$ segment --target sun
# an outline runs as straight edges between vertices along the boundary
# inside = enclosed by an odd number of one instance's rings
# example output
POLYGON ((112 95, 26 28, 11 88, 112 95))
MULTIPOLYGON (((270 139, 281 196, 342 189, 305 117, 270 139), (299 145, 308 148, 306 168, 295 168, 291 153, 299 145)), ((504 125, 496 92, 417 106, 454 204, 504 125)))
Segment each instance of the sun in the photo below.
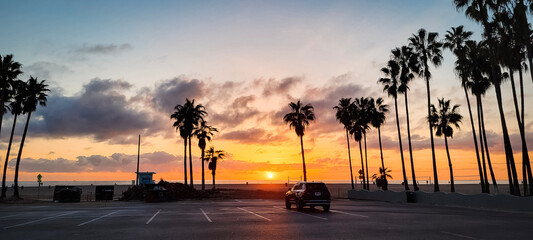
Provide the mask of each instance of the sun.
POLYGON ((271 179, 273 178, 273 174, 270 172, 268 172, 267 175, 268 178, 271 179))

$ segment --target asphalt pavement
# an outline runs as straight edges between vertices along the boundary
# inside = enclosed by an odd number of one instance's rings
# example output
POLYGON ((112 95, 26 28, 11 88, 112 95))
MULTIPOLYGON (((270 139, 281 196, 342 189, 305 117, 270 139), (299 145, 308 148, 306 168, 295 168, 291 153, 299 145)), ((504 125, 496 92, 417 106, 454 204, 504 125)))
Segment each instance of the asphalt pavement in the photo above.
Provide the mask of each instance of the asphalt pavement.
POLYGON ((163 203, 123 202, 44 203, 22 204, 0 204, 0 239, 95 239, 99 240, 122 239, 308 239, 507 239, 530 239, 533 235, 533 213, 509 212, 449 207, 348 200, 341 199, 332 201, 331 210, 325 213, 320 206, 314 209, 306 208, 299 213, 295 208, 285 209, 283 200, 241 199, 230 200, 197 200, 163 203))

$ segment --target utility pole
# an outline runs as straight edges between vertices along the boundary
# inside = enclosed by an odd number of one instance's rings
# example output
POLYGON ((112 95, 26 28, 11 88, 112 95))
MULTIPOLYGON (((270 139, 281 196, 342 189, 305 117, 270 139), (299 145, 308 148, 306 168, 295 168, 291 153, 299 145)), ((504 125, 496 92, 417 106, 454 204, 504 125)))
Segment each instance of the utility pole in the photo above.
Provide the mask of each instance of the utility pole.
POLYGON ((139 133, 138 148, 138 155, 137 164, 136 179, 136 184, 134 185, 138 185, 139 175, 139 169, 140 153, 140 140, 141 136, 139 133))

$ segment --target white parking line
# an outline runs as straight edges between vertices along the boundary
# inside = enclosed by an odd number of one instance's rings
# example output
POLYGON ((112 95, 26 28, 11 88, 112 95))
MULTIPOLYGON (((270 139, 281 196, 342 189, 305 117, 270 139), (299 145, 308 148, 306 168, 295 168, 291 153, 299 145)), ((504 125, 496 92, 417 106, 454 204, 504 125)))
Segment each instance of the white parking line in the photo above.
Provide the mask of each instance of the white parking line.
POLYGON ((148 224, 160 213, 161 209, 160 209, 145 223, 148 224))
POLYGON ((0 217, 0 219, 13 217, 23 215, 29 214, 27 213, 22 213, 18 214, 12 215, 0 217))
POLYGON ((365 218, 369 218, 369 216, 357 214, 350 213, 337 210, 329 210, 332 212, 344 214, 352 216, 362 217, 365 218))
POLYGON ((88 221, 77 225, 78 227, 98 220, 111 215, 115 213, 121 211, 119 210, 112 212, 102 216, 88 221))
POLYGON ((26 225, 38 222, 63 216, 71 214, 78 212, 76 211, 72 212, 69 212, 62 214, 57 215, 44 218, 27 222, 25 223, 18 224, 6 227, 3 228, 6 229, 7 229, 20 226, 26 225))
POLYGON ((200 208, 201 211, 207 220, 208 221, 212 223, 212 221, 202 208, 200 208))
POLYGON ((239 207, 237 208, 243 211, 247 212, 256 216, 264 219, 268 221, 273 221, 270 219, 265 217, 250 211, 239 207))
MULTIPOLYGON (((324 220, 328 220, 329 219, 325 218, 309 214, 304 213, 297 211, 295 212, 298 213, 312 217, 324 220)), ((283 208, 283 207, 280 209, 285 209, 287 208, 283 208)), ((277 207, 273 206, 275 207, 273 208, 279 208, 277 207)), ((292 210, 291 212, 293 212, 292 210)))
POLYGON ((450 235, 462 238, 469 239, 479 239, 477 238, 468 236, 460 234, 449 232, 445 231, 441 231, 441 233, 450 235))

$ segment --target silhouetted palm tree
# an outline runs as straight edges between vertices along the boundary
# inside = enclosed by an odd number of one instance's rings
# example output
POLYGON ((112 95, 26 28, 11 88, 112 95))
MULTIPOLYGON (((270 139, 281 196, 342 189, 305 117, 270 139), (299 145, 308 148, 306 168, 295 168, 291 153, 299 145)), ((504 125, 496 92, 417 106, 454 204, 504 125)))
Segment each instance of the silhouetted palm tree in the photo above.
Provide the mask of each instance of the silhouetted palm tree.
POLYGON ((450 100, 445 100, 443 98, 438 100, 439 104, 439 108, 438 109, 433 105, 430 106, 431 110, 431 114, 428 116, 428 120, 436 131, 436 136, 440 136, 444 135, 445 144, 449 166, 450 174, 451 188, 451 192, 455 192, 454 184, 453 169, 449 151, 448 143, 447 138, 449 137, 453 138, 453 126, 459 129, 460 128, 459 124, 462 120, 462 117, 459 113, 459 105, 455 105, 450 108, 450 100))
POLYGON ((460 25, 460 26, 452 28, 446 32, 443 47, 448 49, 454 53, 457 59, 455 63, 455 70, 457 74, 461 80, 461 84, 465 93, 470 119, 475 150, 480 180, 481 189, 483 193, 488 192, 488 181, 484 178, 482 169, 476 132, 470 102, 469 96, 466 83, 467 83, 469 76, 469 71, 465 67, 465 61, 467 61, 464 48, 465 42, 469 40, 473 33, 473 32, 464 30, 464 26, 460 25))
MULTIPOLYGON (((21 64, 13 60, 13 55, 9 54, 3 57, 0 54, 0 106, 5 106, 6 96, 8 92, 11 87, 11 83, 22 73, 21 68, 21 64)), ((0 107, 0 134, 1 132, 1 128, 3 120, 3 116, 5 112, 5 108, 0 107)))
MULTIPOLYGON (((431 102, 429 81, 431 77, 431 73, 429 70, 429 62, 433 63, 434 66, 440 66, 442 59, 441 49, 442 45, 437 38, 439 33, 431 32, 427 33, 425 29, 420 29, 417 33, 412 35, 409 39, 410 43, 409 44, 417 58, 418 65, 420 65, 420 70, 417 75, 425 78, 426 82, 428 116, 430 113, 430 108, 431 102)), ((439 192, 439 184, 438 179, 434 143, 432 126, 429 126, 430 132, 430 139, 432 155, 434 182, 434 191, 439 192)))
POLYGON ((208 125, 206 121, 201 121, 199 125, 192 134, 198 139, 198 146, 201 150, 201 154, 202 174, 202 190, 205 190, 205 172, 204 168, 205 154, 206 143, 211 140, 211 139, 214 135, 214 133, 219 131, 217 129, 208 125))
POLYGON ((481 23, 484 31, 483 35, 487 40, 490 51, 489 58, 491 70, 489 78, 494 85, 502 129, 508 174, 511 194, 520 196, 520 193, 512 147, 507 127, 503 105, 501 89, 502 75, 501 70, 498 65, 496 57, 494 53, 496 50, 494 35, 494 23, 489 22, 489 13, 492 11, 497 13, 503 5, 501 5, 495 0, 454 0, 454 3, 457 9, 465 9, 465 15, 469 18, 481 23))
POLYGON ((9 160, 10 153, 15 127, 17 120, 18 115, 23 114, 23 106, 25 98, 26 83, 20 80, 17 80, 12 83, 12 90, 13 99, 10 103, 10 109, 13 116, 14 116, 12 129, 8 146, 4 165, 2 183, 2 193, 1 197, 5 199, 7 188, 5 184, 7 171, 7 167, 9 160))
POLYGON ((309 125, 311 121, 315 120, 314 110, 313 106, 310 104, 303 106, 299 99, 296 103, 292 102, 289 105, 291 112, 286 114, 283 119, 283 121, 289 124, 290 129, 294 128, 296 133, 300 138, 301 146, 301 152, 302 156, 303 168, 304 181, 307 181, 305 160, 303 142, 303 137, 306 129, 309 125))
MULTIPOLYGON (((352 116, 350 109, 351 102, 351 98, 341 98, 338 105, 333 108, 337 110, 336 115, 336 119, 341 123, 342 123, 346 132, 349 162, 350 172, 351 184, 353 190, 355 188, 354 183, 352 166, 351 157, 349 135, 349 130, 352 120, 352 116)), ((380 141, 380 145, 381 147, 381 143, 380 141)))
POLYGON ((408 100, 407 94, 409 89, 408 85, 414 78, 413 72, 418 73, 420 68, 419 64, 416 60, 416 55, 414 55, 412 49, 406 46, 402 46, 401 48, 397 48, 392 50, 392 59, 396 61, 400 67, 400 73, 399 78, 401 83, 398 88, 398 93, 403 93, 405 98, 405 99, 407 130, 409 149, 412 174, 413 188, 415 192, 419 190, 416 180, 415 170, 414 163, 411 140, 409 115, 408 100))
POLYGON ((379 170, 379 175, 377 174, 373 174, 372 179, 376 182, 376 186, 382 188, 382 190, 388 190, 388 178, 392 179, 392 177, 389 173, 392 171, 386 168, 380 167, 379 170))
POLYGON ((27 119, 21 141, 17 158, 15 170, 14 185, 14 196, 17 200, 19 198, 18 185, 18 179, 19 167, 23 149, 26 136, 32 112, 36 111, 38 105, 42 106, 46 106, 47 96, 47 92, 49 92, 48 85, 45 84, 45 79, 39 82, 36 78, 30 77, 26 84, 26 87, 24 96, 23 113, 27 113, 27 119))
POLYGON ((369 126, 371 119, 371 115, 373 111, 373 106, 371 102, 373 102, 373 98, 364 97, 354 99, 354 104, 357 109, 357 118, 353 122, 358 122, 357 124, 361 130, 362 135, 363 134, 365 150, 365 163, 366 175, 365 173, 366 179, 366 189, 369 190, 369 178, 367 148, 366 133, 369 128, 369 126))
POLYGON ((215 190, 215 178, 217 167, 217 162, 224 159, 225 157, 225 152, 221 150, 215 150, 214 147, 210 147, 210 148, 207 152, 207 156, 205 157, 209 159, 208 169, 211 170, 212 174, 212 189, 215 190))
MULTIPOLYGON (((352 120, 351 125, 349 129, 349 134, 353 136, 355 141, 358 142, 360 155, 361 165, 361 170, 358 172, 363 175, 362 176, 363 183, 362 185, 363 189, 367 189, 366 179, 365 176, 366 176, 365 171, 365 166, 363 157, 363 153, 361 141, 363 137, 363 132, 365 127, 360 119, 361 114, 359 109, 353 102, 350 106, 350 107, 352 114, 352 120)), ((368 128, 368 124, 366 127, 368 128)))
POLYGON ((386 67, 382 68, 381 71, 387 78, 381 78, 377 81, 383 85, 383 91, 387 93, 389 97, 393 97, 394 101, 397 131, 398 133, 398 139, 400 150, 401 159, 402 167, 403 181, 405 189, 407 192, 409 189, 406 174, 404 160, 402 143, 398 112, 397 96, 398 92, 398 87, 400 84, 398 77, 400 73, 400 67, 395 60, 389 60, 386 67))
POLYGON ((377 128, 378 132, 378 137, 380 149, 380 152, 382 168, 385 169, 384 162, 383 153, 382 148, 381 133, 380 129, 386 119, 385 113, 386 114, 389 110, 388 105, 383 103, 383 97, 382 99, 381 97, 376 99, 376 100, 372 102, 373 107, 372 108, 373 112, 371 116, 371 125, 376 128, 377 128))

